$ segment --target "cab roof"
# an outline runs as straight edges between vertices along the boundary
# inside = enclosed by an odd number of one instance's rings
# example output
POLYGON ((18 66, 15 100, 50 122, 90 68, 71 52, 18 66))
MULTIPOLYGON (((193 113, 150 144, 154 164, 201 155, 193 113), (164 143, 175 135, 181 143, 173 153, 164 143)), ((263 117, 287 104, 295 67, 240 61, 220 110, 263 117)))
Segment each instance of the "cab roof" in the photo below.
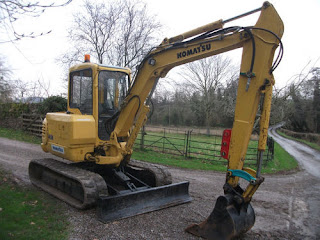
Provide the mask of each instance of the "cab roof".
POLYGON ((130 74, 131 72, 132 71, 128 68, 115 66, 106 65, 102 64, 98 64, 89 62, 84 62, 71 67, 69 70, 69 72, 77 71, 79 70, 91 68, 92 69, 96 69, 97 71, 102 70, 120 71, 123 72, 130 74))

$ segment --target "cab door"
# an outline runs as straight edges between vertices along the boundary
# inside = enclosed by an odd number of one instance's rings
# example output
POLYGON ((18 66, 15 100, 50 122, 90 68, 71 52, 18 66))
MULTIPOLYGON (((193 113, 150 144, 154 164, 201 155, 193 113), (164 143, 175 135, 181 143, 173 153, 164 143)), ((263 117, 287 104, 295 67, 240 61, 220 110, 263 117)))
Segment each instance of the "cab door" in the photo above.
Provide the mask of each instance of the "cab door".
POLYGON ((113 130, 114 124, 112 117, 120 111, 121 104, 125 98, 128 90, 129 84, 129 77, 126 73, 118 71, 110 71, 104 70, 99 72, 98 87, 98 114, 99 118, 98 129, 98 135, 101 140, 109 140, 110 135, 113 130))

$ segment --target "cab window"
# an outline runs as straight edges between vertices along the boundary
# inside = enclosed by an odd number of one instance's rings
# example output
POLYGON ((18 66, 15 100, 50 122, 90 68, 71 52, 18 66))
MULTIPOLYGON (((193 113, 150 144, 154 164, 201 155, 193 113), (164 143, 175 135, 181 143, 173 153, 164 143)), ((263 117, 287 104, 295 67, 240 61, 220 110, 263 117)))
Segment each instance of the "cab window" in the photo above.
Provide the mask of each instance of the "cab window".
POLYGON ((78 108, 81 112, 83 114, 92 114, 93 110, 92 93, 92 72, 91 68, 86 70, 77 71, 70 73, 70 91, 69 104, 70 108, 78 108))
POLYGON ((99 74, 99 114, 112 112, 119 109, 127 93, 129 84, 129 79, 127 74, 122 72, 106 71, 101 71, 99 74))
POLYGON ((122 72, 112 71, 102 71, 99 73, 98 94, 98 110, 99 114, 98 135, 101 140, 109 140, 110 131, 107 131, 107 127, 108 119, 120 109, 122 103, 126 96, 128 90, 129 84, 129 77, 126 73, 122 72))

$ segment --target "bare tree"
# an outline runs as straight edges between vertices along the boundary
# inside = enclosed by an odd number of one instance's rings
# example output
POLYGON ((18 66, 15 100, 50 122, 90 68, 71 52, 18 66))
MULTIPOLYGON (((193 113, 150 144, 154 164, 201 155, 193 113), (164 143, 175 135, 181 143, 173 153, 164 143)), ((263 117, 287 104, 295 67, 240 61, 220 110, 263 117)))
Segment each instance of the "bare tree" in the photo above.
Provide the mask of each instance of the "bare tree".
POLYGON ((122 9, 119 22, 117 28, 118 33, 117 41, 115 41, 115 54, 109 54, 109 61, 118 65, 132 68, 138 64, 152 47, 156 44, 154 43, 159 40, 156 36, 157 32, 158 34, 162 27, 160 23, 156 21, 155 16, 148 15, 147 4, 135 1, 123 0, 120 5, 122 9))
POLYGON ((310 82, 314 83, 313 94, 313 115, 314 129, 313 127, 314 132, 320 133, 320 68, 318 67, 311 69, 313 76, 309 81, 310 82))
POLYGON ((313 128, 311 123, 312 121, 308 120, 312 114, 312 108, 309 103, 312 101, 314 93, 314 83, 309 81, 312 77, 313 71, 312 71, 317 63, 317 61, 310 66, 311 61, 303 67, 300 73, 294 75, 288 80, 286 85, 280 88, 275 85, 274 87, 273 94, 272 104, 273 104, 271 115, 270 123, 273 124, 283 121, 287 121, 287 127, 295 130, 304 129, 306 131, 313 128))
POLYGON ((0 59, 0 102, 7 102, 11 100, 13 92, 13 88, 10 84, 11 71, 9 67, 7 65, 6 61, 2 56, 0 59))
MULTIPOLYGON (((19 79, 15 80, 16 79, 12 79, 12 72, 5 59, 5 58, 1 57, 0 60, 0 102, 4 102, 5 103, 10 102, 16 99, 21 99, 29 95, 30 91, 30 84, 26 83, 19 79)), ((40 89, 39 86, 35 86, 35 89, 40 89)))
POLYGON ((183 70, 180 72, 180 76, 185 80, 185 84, 189 85, 190 89, 199 93, 201 97, 201 103, 204 110, 205 120, 208 135, 210 132, 209 128, 210 126, 214 108, 215 98, 216 98, 218 89, 222 87, 224 82, 229 78, 234 75, 234 70, 231 65, 231 61, 229 58, 225 58, 220 55, 207 58, 203 59, 193 62, 187 64, 183 66, 183 70))
POLYGON ((42 77, 35 82, 33 82, 27 85, 26 97, 31 98, 48 98, 50 95, 49 91, 50 87, 50 82, 48 83, 46 83, 42 77))
POLYGON ((69 62, 76 61, 83 58, 83 53, 89 53, 95 56, 100 64, 104 62, 102 61, 106 58, 106 54, 111 48, 113 43, 113 39, 115 32, 116 23, 119 19, 120 11, 119 7, 115 4, 106 5, 103 3, 93 3, 89 1, 86 1, 83 7, 83 11, 74 14, 73 26, 69 29, 69 37, 71 41, 74 48, 71 54, 68 53, 69 58, 66 58, 69 62))
POLYGON ((22 99, 26 97, 27 95, 28 97, 29 89, 29 85, 31 85, 27 82, 22 81, 21 79, 17 79, 17 80, 12 81, 12 85, 14 86, 15 90, 15 95, 16 99, 22 99))
POLYGON ((22 33, 16 31, 15 23, 23 16, 34 17, 38 17, 48 8, 52 8, 64 6, 68 5, 72 0, 60 0, 61 3, 57 4, 53 2, 50 2, 42 0, 34 1, 36 0, 0 0, 0 14, 1 28, 3 28, 8 35, 12 34, 12 37, 9 36, 5 39, 1 39, 0 43, 10 42, 19 40, 23 38, 35 38, 35 37, 50 33, 52 31, 48 31, 44 33, 33 33, 35 32, 27 33, 22 33))
POLYGON ((231 127, 233 123, 234 119, 236 101, 238 84, 239 80, 239 74, 238 76, 239 71, 234 71, 234 74, 230 76, 226 83, 226 85, 223 90, 222 96, 223 96, 221 100, 220 98, 216 105, 218 105, 217 107, 219 115, 219 120, 221 121, 219 124, 224 126, 231 127))
POLYGON ((83 7, 83 11, 78 12, 74 16, 74 25, 70 28, 69 35, 70 40, 74 50, 66 54, 64 58, 69 64, 82 60, 85 53, 89 53, 95 57, 99 63, 105 63, 133 68, 142 58, 154 43, 156 33, 160 30, 161 26, 155 19, 155 17, 148 14, 146 4, 137 1, 121 0, 109 2, 109 4, 86 1, 83 7))
POLYGON ((40 78, 35 82, 27 82, 23 81, 20 79, 13 79, 9 78, 8 80, 1 78, 0 83, 0 102, 7 102, 16 101, 23 102, 29 99, 33 100, 34 99, 39 99, 48 98, 50 95, 49 91, 50 87, 50 83, 46 83, 43 79, 44 78, 40 78))
POLYGON ((320 125, 319 119, 320 113, 319 107, 320 97, 319 81, 320 75, 316 67, 312 66, 307 72, 306 67, 298 74, 291 78, 291 83, 280 89, 276 89, 273 94, 273 106, 271 116, 271 123, 275 123, 281 121, 286 121, 286 128, 299 132, 320 132, 319 124, 320 125))

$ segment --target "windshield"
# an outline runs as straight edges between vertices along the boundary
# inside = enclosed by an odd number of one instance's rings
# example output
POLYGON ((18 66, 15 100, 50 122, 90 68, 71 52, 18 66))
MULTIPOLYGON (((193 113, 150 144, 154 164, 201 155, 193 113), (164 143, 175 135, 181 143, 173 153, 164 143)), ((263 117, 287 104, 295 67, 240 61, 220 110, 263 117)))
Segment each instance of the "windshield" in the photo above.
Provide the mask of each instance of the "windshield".
POLYGON ((111 110, 115 110, 119 109, 121 104, 125 97, 127 93, 129 81, 128 75, 122 72, 104 71, 99 72, 99 113, 106 113, 111 110))
POLYGON ((69 104, 70 108, 78 108, 81 112, 83 114, 92 114, 92 70, 90 69, 86 69, 88 70, 84 70, 73 72, 70 75, 70 100, 69 104))
POLYGON ((98 135, 101 140, 109 140, 109 136, 110 132, 106 130, 106 124, 108 123, 108 119, 114 115, 120 108, 122 103, 126 96, 128 90, 129 84, 129 77, 126 73, 122 72, 110 71, 102 71, 99 73, 98 104, 99 118, 98 131, 98 135))

